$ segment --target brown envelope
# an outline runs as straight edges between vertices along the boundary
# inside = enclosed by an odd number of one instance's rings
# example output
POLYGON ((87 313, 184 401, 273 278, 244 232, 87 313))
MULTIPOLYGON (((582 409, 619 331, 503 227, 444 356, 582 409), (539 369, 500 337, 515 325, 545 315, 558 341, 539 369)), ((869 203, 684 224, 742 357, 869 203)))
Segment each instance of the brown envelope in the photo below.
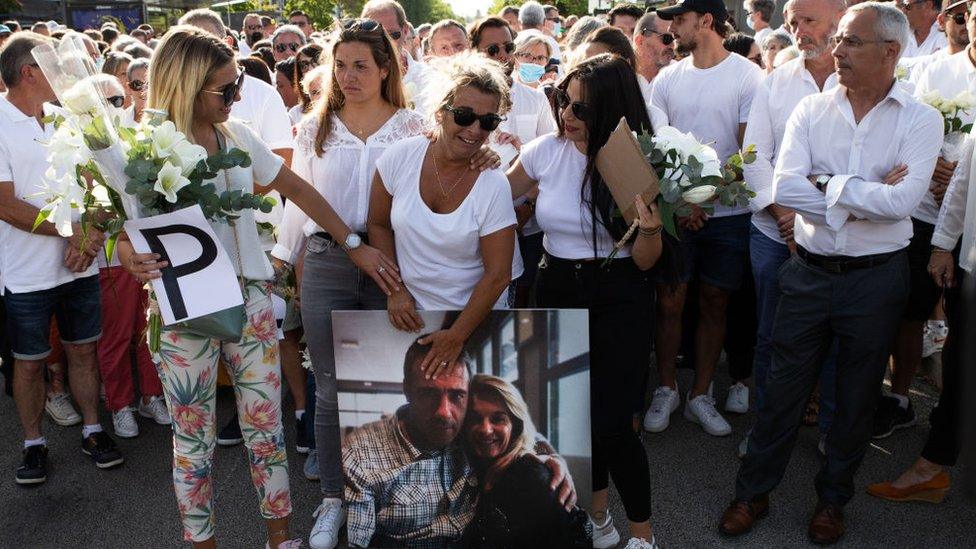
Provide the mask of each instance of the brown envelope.
POLYGON ((617 127, 597 155, 596 167, 604 180, 623 215, 627 225, 631 225, 637 216, 634 207, 634 197, 639 193, 647 204, 655 199, 659 193, 659 181, 654 170, 647 161, 625 118, 621 118, 617 127))

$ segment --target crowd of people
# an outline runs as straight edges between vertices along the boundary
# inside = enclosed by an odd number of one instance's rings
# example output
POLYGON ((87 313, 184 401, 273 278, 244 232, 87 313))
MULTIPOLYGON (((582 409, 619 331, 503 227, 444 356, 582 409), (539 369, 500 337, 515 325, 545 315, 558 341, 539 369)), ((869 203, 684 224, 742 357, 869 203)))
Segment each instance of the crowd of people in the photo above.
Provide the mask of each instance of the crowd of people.
MULTIPOLYGON (((318 482, 322 498, 307 542, 316 549, 336 547, 351 503, 363 509, 364 482, 390 483, 411 466, 427 469, 455 437, 426 437, 409 423, 426 405, 429 422, 495 414, 523 421, 505 386, 463 372, 465 342, 493 308, 583 308, 589 312, 593 492, 585 530, 595 548, 616 547, 622 538, 609 513, 611 480, 625 509, 629 549, 658 548, 652 521, 651 477, 645 445, 664 444, 674 411, 716 438, 733 432, 723 414, 756 414, 749 434, 729 446, 742 458, 729 507, 715 510, 721 533, 739 537, 756 527, 787 467, 800 425, 817 426, 824 460, 807 534, 815 543, 832 544, 844 535, 843 507, 854 497, 854 477, 870 442, 917 423, 909 389, 925 358, 941 351, 941 366, 928 373, 942 393, 918 460, 897 479, 872 479, 868 494, 894 501, 942 501, 960 448, 963 341, 971 319, 962 299, 976 267, 976 201, 968 192, 975 147, 966 132, 976 118, 976 105, 960 106, 956 128, 929 104, 974 93, 976 14, 969 0, 906 0, 856 3, 849 0, 789 0, 780 6, 783 25, 774 29, 775 0, 744 0, 748 32, 738 32, 723 0, 666 1, 653 10, 621 3, 605 14, 576 17, 531 0, 468 23, 449 20, 414 25, 396 0, 369 0, 357 16, 318 30, 305 12, 293 11, 283 20, 251 13, 233 30, 211 9, 191 10, 158 37, 152 26, 71 30, 56 23, 0 23, 0 265, 3 373, 25 434, 16 483, 35 486, 48 480, 44 414, 60 425, 82 424, 82 449, 100 469, 117 467, 125 457, 98 419, 101 396, 116 438, 138 437, 139 417, 173 428, 173 485, 186 542, 214 547, 212 468, 215 447, 244 443, 270 547, 298 547, 287 529, 291 506, 287 451, 307 454, 302 474, 318 482), (80 227, 67 239, 38 217, 56 96, 31 51, 72 35, 84 43, 107 105, 122 125, 136 126, 146 110, 158 111, 210 155, 236 146, 252 160, 213 179, 217 189, 264 193, 279 200, 271 214, 245 210, 237 223, 211 222, 241 281, 248 321, 240 342, 221 342, 170 325, 155 356, 145 344, 146 310, 155 304, 144 286, 169 265, 157 254, 137 253, 123 234, 112 258, 105 253, 105 234, 80 227), (637 226, 629 232, 596 159, 622 117, 638 133, 672 126, 712 146, 722 162, 749 145, 757 152, 742 174, 754 196, 747 207, 697 206, 676 220, 678 237, 667 234, 656 204, 634 197, 637 226), (418 335, 405 371, 405 415, 372 427, 373 436, 395 437, 409 450, 407 463, 377 461, 367 475, 343 459, 331 311, 386 309, 392 326, 418 335), (234 388, 237 414, 218 429, 215 394, 222 363, 234 388), (425 327, 418 310, 459 310, 449 327, 425 327), (732 383, 720 408, 712 385, 724 354, 732 383), (294 410, 296 441, 284 440, 284 385, 294 410), (271 296, 285 288, 288 309, 276 323, 271 296), (680 365, 695 370, 689 387, 677 386, 680 365)), ((499 512, 490 485, 531 446, 531 421, 497 466, 472 449, 484 501, 458 510, 454 485, 429 491, 417 508, 377 514, 370 525, 350 518, 349 544, 509 546, 520 542, 478 512, 499 512)), ((552 486, 573 522, 572 478, 552 486)))

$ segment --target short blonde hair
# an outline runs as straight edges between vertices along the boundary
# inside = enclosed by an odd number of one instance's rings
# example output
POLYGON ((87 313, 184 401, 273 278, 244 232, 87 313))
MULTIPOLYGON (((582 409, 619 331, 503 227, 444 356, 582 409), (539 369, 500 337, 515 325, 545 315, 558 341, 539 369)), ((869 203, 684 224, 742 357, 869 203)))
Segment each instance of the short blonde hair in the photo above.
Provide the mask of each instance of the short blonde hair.
POLYGON ((541 35, 533 33, 517 35, 514 42, 516 46, 515 54, 521 53, 539 45, 544 45, 547 53, 547 57, 552 58, 553 54, 550 43, 541 35))
POLYGON ((439 58, 431 61, 430 65, 436 69, 430 81, 438 92, 432 96, 440 99, 434 114, 453 104, 462 88, 470 87, 487 94, 496 96, 499 101, 498 114, 502 116, 508 112, 511 107, 510 86, 504 67, 499 63, 473 51, 469 51, 447 58, 439 58))

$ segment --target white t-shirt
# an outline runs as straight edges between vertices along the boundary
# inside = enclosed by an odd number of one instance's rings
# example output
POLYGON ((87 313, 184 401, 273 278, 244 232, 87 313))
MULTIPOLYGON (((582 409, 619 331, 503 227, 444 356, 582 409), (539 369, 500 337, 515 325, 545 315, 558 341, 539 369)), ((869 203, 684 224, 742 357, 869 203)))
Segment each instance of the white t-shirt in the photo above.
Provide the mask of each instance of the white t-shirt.
MULTIPOLYGON (((484 275, 484 265, 480 248, 480 238, 516 225, 510 186, 502 170, 490 170, 481 173, 468 195, 457 209, 447 214, 434 213, 420 196, 420 176, 429 141, 425 136, 416 136, 393 145, 376 160, 376 168, 387 191, 392 196, 391 223, 394 233, 397 259, 402 280, 415 299, 418 308, 425 310, 461 310, 466 306, 476 285, 484 275)), ((513 256, 512 280, 523 274, 520 255, 516 245, 513 256)), ((503 291, 494 308, 506 307, 507 295, 503 291)))
MULTIPOLYGON (((528 176, 539 183, 539 191, 535 211, 536 219, 544 233, 543 246, 549 254, 562 259, 586 259, 596 257, 607 257, 616 243, 607 230, 599 223, 596 228, 596 252, 594 253, 592 232, 593 225, 589 207, 583 203, 581 191, 586 164, 586 158, 569 139, 552 134, 547 134, 522 147, 520 161, 528 176)), ((618 252, 618 257, 629 257, 631 253, 630 246, 626 246, 618 252)))
MULTIPOLYGON (((690 132, 701 142, 710 143, 723 163, 739 149, 738 138, 739 124, 747 122, 753 96, 763 77, 763 72, 758 66, 740 55, 733 53, 717 65, 706 69, 696 68, 691 56, 662 69, 653 82, 652 105, 664 111, 671 125, 683 132, 690 132)), ((749 213, 748 207, 727 208, 716 203, 713 218, 749 213)))
MULTIPOLYGON (((210 221, 210 224, 230 258, 237 273, 250 280, 271 280, 274 275, 258 233, 254 209, 245 209, 239 212, 240 217, 235 221, 234 228, 224 221, 210 221), (241 259, 239 267, 237 257, 238 242, 241 259), (237 235, 235 239, 235 227, 237 235)), ((248 153, 251 159, 251 165, 246 168, 239 167, 231 169, 228 175, 230 191, 239 189, 246 193, 253 193, 255 182, 263 186, 268 185, 278 176, 284 161, 270 149, 248 125, 232 117, 226 124, 231 136, 226 142, 226 148, 238 148, 248 153)), ((222 171, 213 179, 206 181, 215 185, 218 195, 229 188, 222 171)))
POLYGON ((250 127, 270 149, 291 149, 293 145, 293 135, 287 109, 280 95, 274 87, 256 78, 246 75, 240 92, 241 100, 232 105, 232 116, 250 127))
MULTIPOLYGON (((4 286, 12 292, 23 293, 47 290, 80 278, 98 274, 98 266, 95 262, 83 273, 73 273, 64 266, 64 254, 67 241, 59 236, 49 236, 22 230, 0 220, 0 271, 3 275, 4 286)), ((26 115, 4 97, 0 95, 0 182, 13 182, 15 197, 41 209, 45 204, 44 197, 35 195, 43 190, 43 175, 50 165, 47 160, 47 150, 41 143, 50 139, 55 131, 52 123, 42 128, 34 117, 26 115)), ((80 213, 75 211, 72 220, 78 221, 80 213)), ((50 114, 51 108, 45 104, 45 114, 50 114)))

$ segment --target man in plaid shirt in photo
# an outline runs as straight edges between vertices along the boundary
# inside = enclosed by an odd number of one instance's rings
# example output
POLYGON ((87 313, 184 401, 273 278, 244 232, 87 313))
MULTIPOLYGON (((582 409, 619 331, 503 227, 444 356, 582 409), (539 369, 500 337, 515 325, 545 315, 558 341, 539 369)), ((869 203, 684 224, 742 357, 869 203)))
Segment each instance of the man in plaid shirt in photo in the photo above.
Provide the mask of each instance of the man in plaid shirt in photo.
MULTIPOLYGON (((470 357, 463 353, 452 369, 434 379, 427 379, 420 367, 430 347, 415 341, 407 351, 404 363, 404 390, 408 403, 397 410, 393 416, 363 426, 355 431, 344 444, 342 458, 346 486, 345 496, 348 513, 348 544, 355 547, 384 546, 420 548, 438 548, 460 545, 464 531, 474 517, 479 489, 476 475, 463 452, 458 439, 467 407, 470 372, 470 357)), ((567 467, 543 439, 537 446, 537 451, 552 471, 552 482, 559 490, 559 501, 571 506, 575 503, 575 493, 567 467)))

